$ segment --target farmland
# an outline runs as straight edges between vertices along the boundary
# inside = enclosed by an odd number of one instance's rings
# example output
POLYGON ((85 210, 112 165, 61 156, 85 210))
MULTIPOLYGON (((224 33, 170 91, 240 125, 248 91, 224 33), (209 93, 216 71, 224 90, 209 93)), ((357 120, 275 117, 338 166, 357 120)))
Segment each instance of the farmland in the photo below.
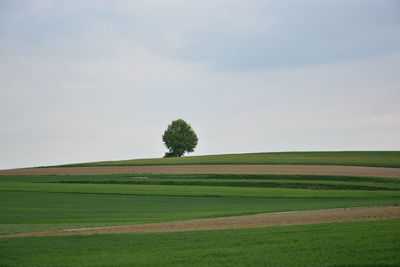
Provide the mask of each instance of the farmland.
MULTIPOLYGON (((400 260, 395 252, 400 246, 398 237, 399 219, 364 222, 319 224, 262 228, 166 233, 104 234, 77 236, 63 236, 4 238, 11 234, 112 226, 145 225, 151 223, 163 223, 278 212, 306 211, 358 207, 400 206, 400 179, 395 177, 342 175, 298 174, 208 174, 207 165, 201 165, 204 173, 190 174, 144 173, 78 175, 0 175, 0 260, 4 266, 41 266, 60 265, 71 266, 123 265, 180 266, 195 265, 231 266, 233 262, 243 265, 261 265, 286 266, 290 260, 296 266, 355 264, 397 264, 400 260)), ((391 217, 385 216, 381 218, 400 218, 397 207, 391 217)), ((394 153, 388 162, 395 162, 398 154, 394 153)), ((379 216, 372 215, 371 219, 378 220, 379 216)), ((381 152, 376 152, 375 157, 379 158, 381 152)), ((70 166, 59 168, 74 169, 70 166)))
POLYGON ((4 266, 187 266, 261 266, 397 266, 400 261, 400 220, 323 224, 263 228, 169 233, 117 234, 82 236, 45 237, 2 239, 0 243, 0 258, 4 266))
POLYGON ((38 176, 0 176, 1 186, 0 190, 1 234, 98 226, 136 224, 172 221, 273 212, 385 205, 400 204, 400 180, 396 178, 340 176, 274 175, 181 175, 159 174, 130 174, 124 175, 38 176))
POLYGON ((252 164, 291 165, 331 165, 354 166, 400 167, 400 151, 340 151, 338 152, 284 152, 262 153, 234 154, 203 156, 193 156, 178 158, 162 158, 140 159, 113 161, 107 161, 87 163, 82 163, 63 165, 72 167, 83 166, 127 166, 170 165, 196 165, 219 164, 241 164, 245 165, 252 164))

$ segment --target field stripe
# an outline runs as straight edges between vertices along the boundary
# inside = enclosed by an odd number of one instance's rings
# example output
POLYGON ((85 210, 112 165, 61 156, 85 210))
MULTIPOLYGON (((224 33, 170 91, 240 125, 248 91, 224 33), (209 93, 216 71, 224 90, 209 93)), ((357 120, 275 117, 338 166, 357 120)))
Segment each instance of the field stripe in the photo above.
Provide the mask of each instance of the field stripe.
POLYGON ((181 174, 286 174, 325 175, 367 176, 400 178, 400 168, 372 167, 350 166, 311 165, 170 165, 168 166, 107 166, 85 167, 65 167, 43 168, 30 168, 22 169, 0 170, 0 175, 80 175, 113 174, 146 173, 181 174))
POLYGON ((28 237, 37 236, 55 236, 74 235, 95 234, 118 233, 135 233, 158 232, 174 232, 185 231, 208 230, 234 229, 237 228, 252 228, 274 226, 310 224, 338 222, 368 221, 390 219, 400 219, 400 206, 389 206, 387 207, 353 208, 304 211, 269 213, 245 216, 226 217, 165 223, 158 223, 124 226, 99 227, 91 228, 75 229, 52 231, 42 232, 22 233, 5 235, 1 235, 0 238, 28 237))

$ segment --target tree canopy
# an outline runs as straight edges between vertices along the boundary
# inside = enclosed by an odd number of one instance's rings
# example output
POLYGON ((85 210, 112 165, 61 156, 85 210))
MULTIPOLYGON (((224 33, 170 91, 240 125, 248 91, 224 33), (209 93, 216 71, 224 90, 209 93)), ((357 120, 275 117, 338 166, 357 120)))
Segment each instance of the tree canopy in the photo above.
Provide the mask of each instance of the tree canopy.
POLYGON ((169 151, 165 153, 164 157, 179 157, 183 156, 187 152, 193 152, 198 143, 198 139, 196 134, 190 125, 182 119, 178 119, 173 121, 169 124, 162 137, 163 142, 169 151))

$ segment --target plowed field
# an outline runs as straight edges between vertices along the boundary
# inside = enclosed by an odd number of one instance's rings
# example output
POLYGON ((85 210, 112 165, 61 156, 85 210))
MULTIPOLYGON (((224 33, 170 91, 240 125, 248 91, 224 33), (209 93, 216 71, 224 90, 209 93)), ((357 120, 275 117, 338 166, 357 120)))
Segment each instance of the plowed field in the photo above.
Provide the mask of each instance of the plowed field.
POLYGON ((299 174, 322 175, 335 175, 358 176, 375 176, 400 178, 400 168, 372 167, 348 166, 303 165, 174 165, 170 166, 110 166, 88 167, 67 167, 45 168, 28 168, 22 169, 0 170, 0 175, 58 175, 113 174, 140 173, 157 173, 180 174, 299 174))
POLYGON ((40 236, 52 236, 75 235, 94 234, 117 233, 133 233, 156 232, 174 232, 183 231, 206 230, 228 229, 241 228, 252 228, 274 226, 309 224, 336 222, 368 221, 372 220, 393 219, 400 219, 400 206, 390 206, 388 207, 356 208, 319 210, 307 211, 270 213, 245 216, 226 217, 185 221, 180 222, 158 223, 137 225, 88 228, 63 230, 42 232, 24 233, 5 235, 0 236, 4 238, 17 237, 40 236))

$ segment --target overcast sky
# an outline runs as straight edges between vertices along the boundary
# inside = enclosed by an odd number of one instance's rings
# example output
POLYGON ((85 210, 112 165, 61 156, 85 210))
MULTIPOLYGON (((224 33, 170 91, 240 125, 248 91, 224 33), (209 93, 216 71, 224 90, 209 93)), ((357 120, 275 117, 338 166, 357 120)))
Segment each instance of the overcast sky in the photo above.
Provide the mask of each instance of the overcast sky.
POLYGON ((162 157, 166 150, 160 137, 170 121, 181 118, 190 123, 198 135, 199 143, 194 155, 252 152, 334 150, 400 150, 400 0, 294 0, 290 1, 224 0, 207 1, 177 0, 75 0, 0 0, 0 169, 76 162, 154 157, 162 157))

